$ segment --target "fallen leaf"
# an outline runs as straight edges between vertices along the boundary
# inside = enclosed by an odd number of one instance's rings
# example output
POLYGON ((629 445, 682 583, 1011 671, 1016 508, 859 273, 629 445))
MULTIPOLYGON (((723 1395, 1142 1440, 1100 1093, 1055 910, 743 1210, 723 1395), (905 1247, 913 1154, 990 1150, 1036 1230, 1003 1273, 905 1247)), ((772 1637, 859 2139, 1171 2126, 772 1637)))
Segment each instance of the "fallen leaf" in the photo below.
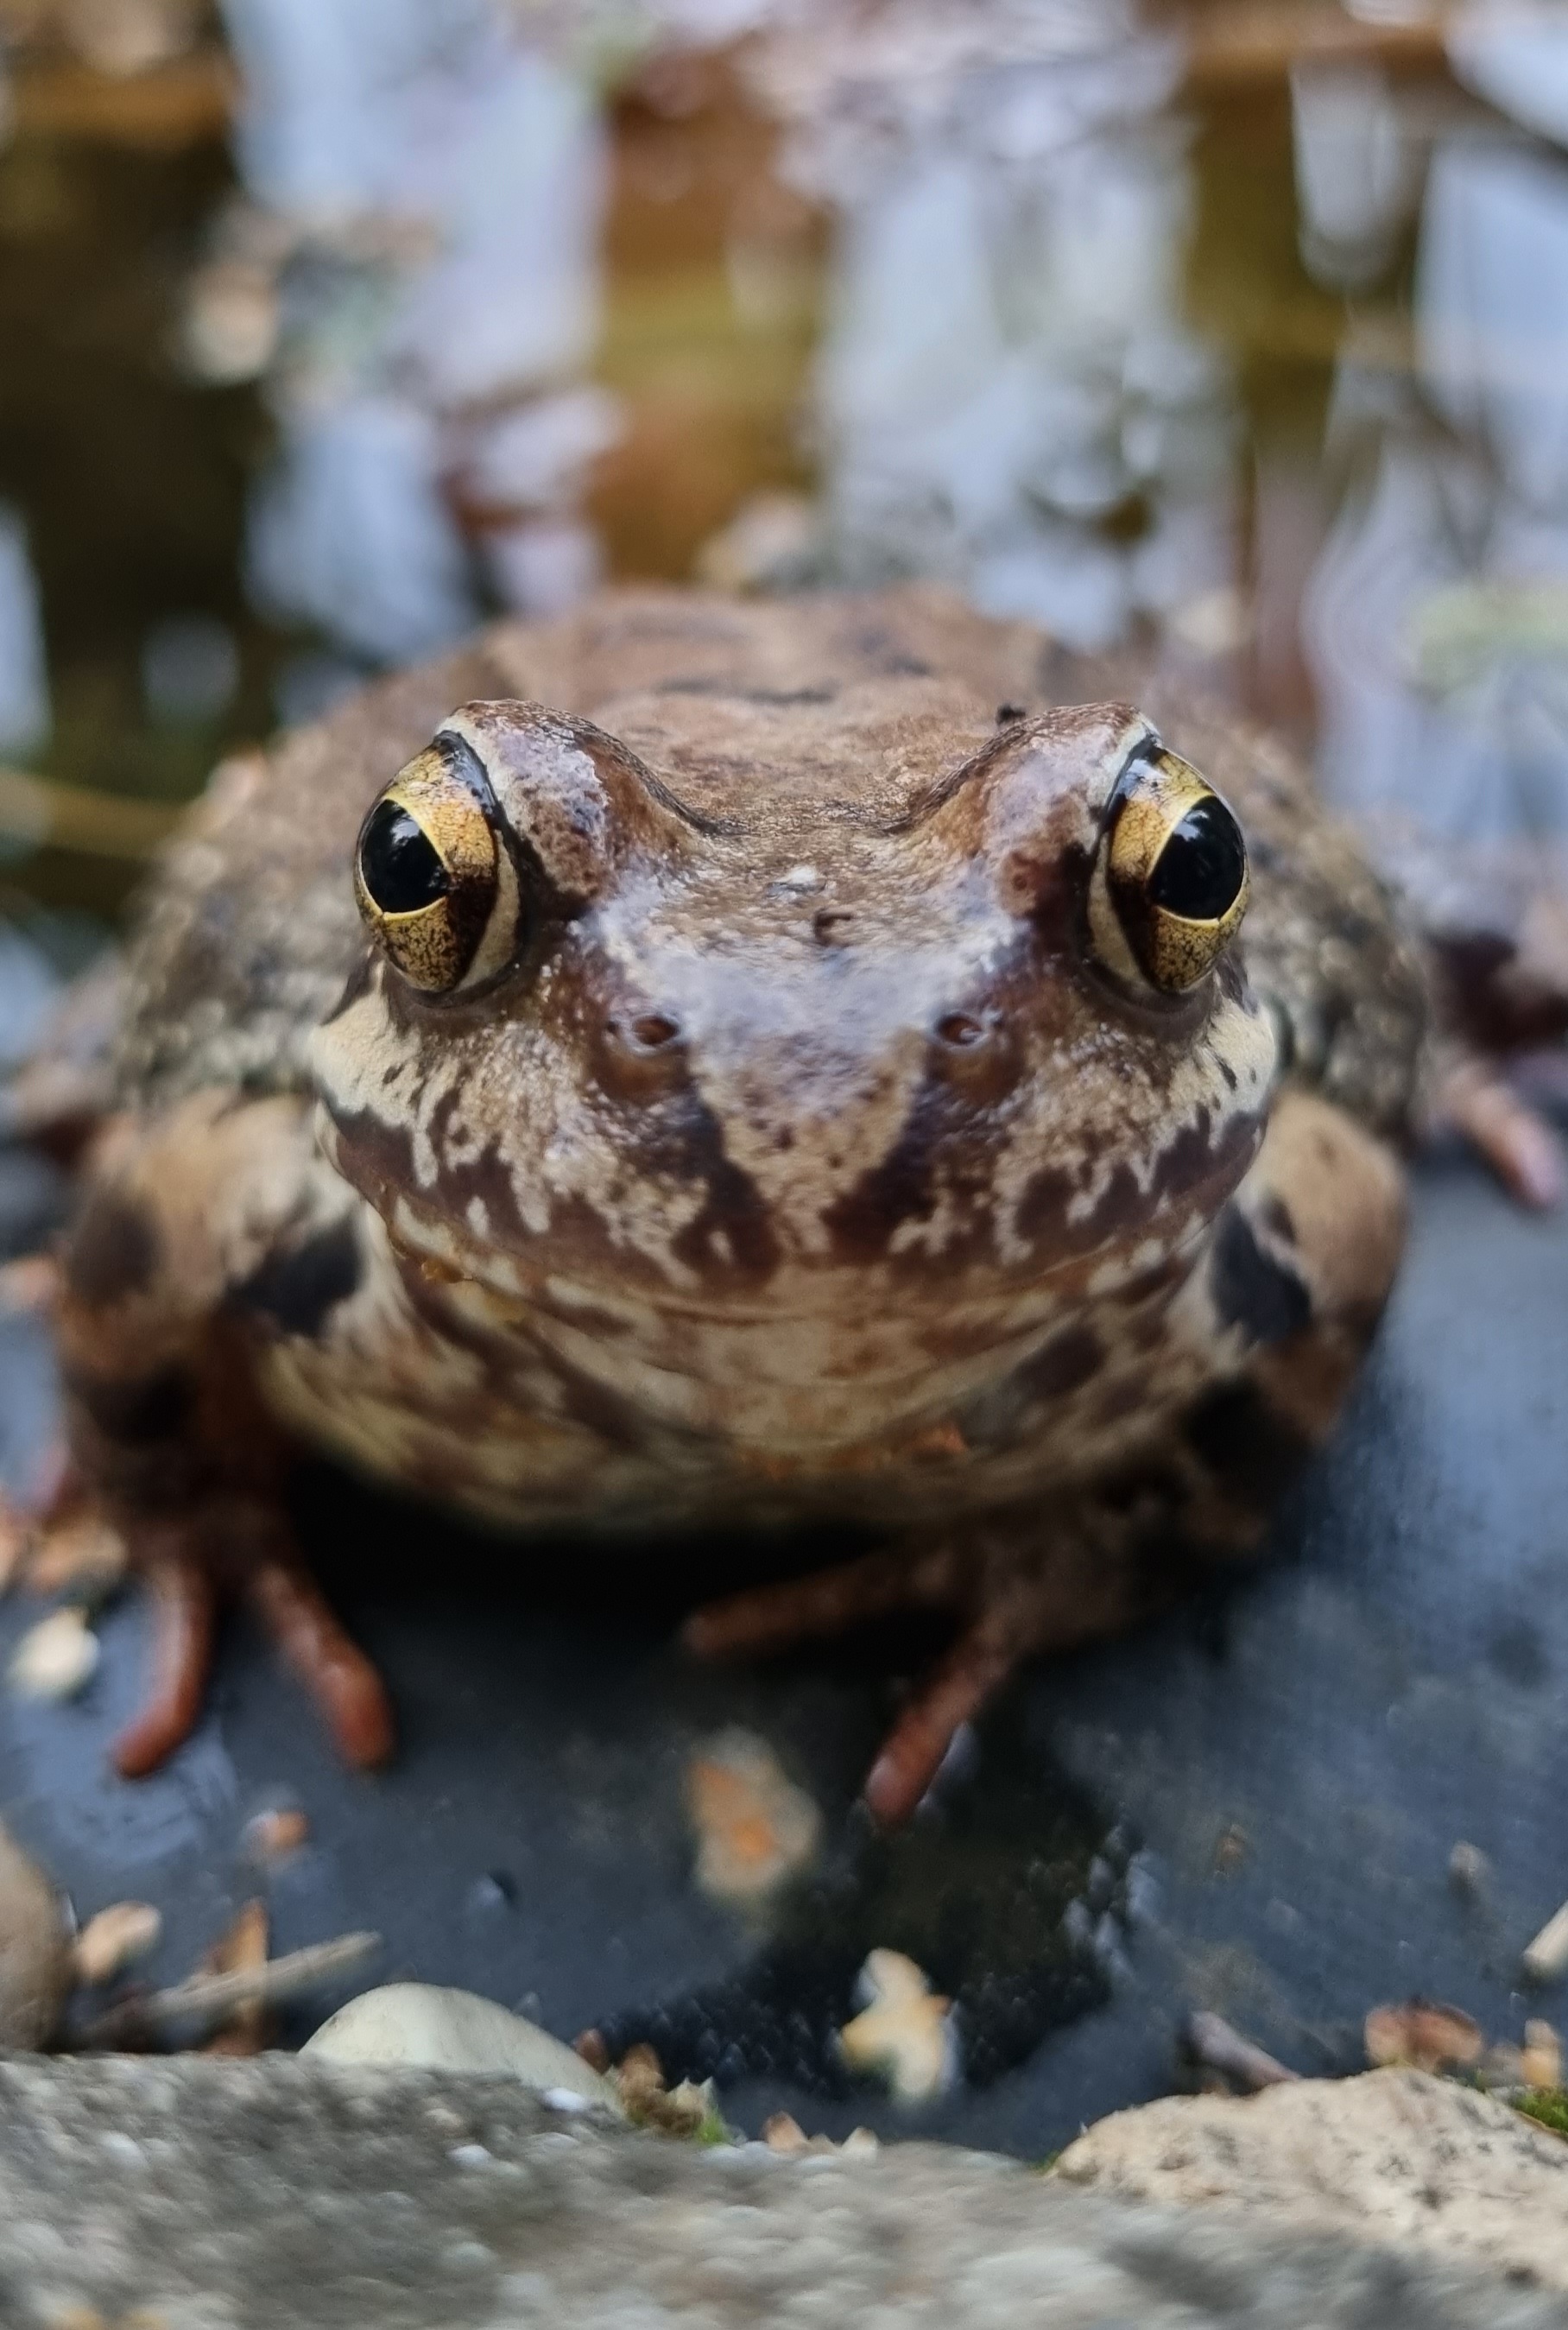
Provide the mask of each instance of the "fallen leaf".
POLYGON ((1388 2004, 1373 2009, 1365 2018, 1364 2032, 1366 2056, 1374 2068, 1399 2064, 1433 2072, 1450 2067, 1471 2067, 1480 2060, 1485 2041, 1479 2025, 1461 2010, 1417 1998, 1402 2004, 1388 2004))
POLYGON ((246 1822, 242 1833, 242 1846, 247 1858, 253 1862, 264 1864, 280 1861, 302 1847, 310 1836, 308 1815, 296 1808, 279 1807, 261 1811, 246 1822))
POLYGON ((697 1885, 713 1898, 753 1906, 812 1861, 821 1832, 820 1812, 810 1797, 789 1779, 769 1745, 754 1734, 737 1729, 722 1733, 688 1764, 686 1777, 687 1805, 698 1834, 697 1885))
POLYGON ((143 1902, 126 1900, 109 1905, 90 1918, 76 1937, 73 1954, 77 1979, 83 1984, 100 1984, 113 1978, 126 1965, 155 1948, 162 1934, 162 1916, 155 1906, 143 1902))
POLYGON ((870 2003, 839 2032, 839 2048, 850 2068, 881 2075, 899 2099, 916 2102, 935 2096, 951 2083, 957 2070, 950 2000, 932 1993, 924 1973, 907 1956, 881 1947, 870 1953, 862 1970, 861 1989, 870 1994, 870 2003))
MULTIPOLYGON (((204 1956, 197 1971, 203 1974, 222 1975, 251 1972, 267 1965, 269 1955, 269 1921, 265 1902, 256 1898, 245 1904, 229 1928, 204 1956)), ((261 1999, 251 1999, 236 2007, 200 2051, 204 2054, 230 2057, 253 2055, 261 2052, 267 2041, 267 2007, 261 1999)))

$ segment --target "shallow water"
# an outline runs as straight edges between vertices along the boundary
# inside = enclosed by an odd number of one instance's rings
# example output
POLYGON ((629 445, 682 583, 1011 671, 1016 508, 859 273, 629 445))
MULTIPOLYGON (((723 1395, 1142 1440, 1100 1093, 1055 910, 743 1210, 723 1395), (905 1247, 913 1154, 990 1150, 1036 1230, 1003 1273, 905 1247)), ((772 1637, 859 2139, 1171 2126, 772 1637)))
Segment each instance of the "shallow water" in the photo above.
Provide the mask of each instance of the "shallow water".
MULTIPOLYGON (((0 162, 0 760, 55 789, 0 781, 3 1048, 19 1050, 55 960, 77 956, 122 900, 159 820, 221 755, 496 611, 559 609, 603 576, 695 577, 757 590, 929 573, 1089 652, 1130 639, 1292 732, 1335 796, 1365 813, 1399 809, 1446 838, 1561 843, 1568 796, 1568 31, 1486 6, 1426 13, 1417 0, 1153 9, 1129 0, 912 0, 883 13, 818 0, 666 0, 642 7, 473 0, 225 0, 221 11, 135 0, 107 13, 0 2, 12 99, 0 162)), ((1563 1223, 1527 1223, 1459 1166, 1422 1180, 1413 1263, 1351 1425, 1278 1539, 1293 1560, 1241 1596, 1021 1684, 909 1836, 878 1845, 852 1809, 854 1785, 921 1643, 850 1647, 753 1675, 694 1674, 666 1647, 686 1594, 674 1577, 574 1592, 575 1558, 508 1595, 468 1590, 491 1554, 446 1539, 436 1587, 419 1519, 318 1480, 300 1513, 314 1555, 394 1683, 406 1753, 383 1783, 348 1779, 255 1643, 233 1644, 205 1724, 165 1776, 131 1791, 104 1776, 102 1748, 137 1692, 142 1616, 128 1600, 105 1620, 103 1667, 80 1703, 39 1710, 0 1698, 0 1804, 90 1910, 121 1891, 162 1902, 172 1977, 259 1880, 236 1859, 244 1813, 282 1795, 309 1806, 316 1841, 269 1885, 279 1947, 371 1921, 388 1935, 384 1972, 471 1982, 562 2030, 655 2038, 673 2074, 716 2071, 738 2118, 783 2101, 814 2126, 911 2125, 845 2079, 829 2043, 866 1947, 903 1946, 959 1999, 967 2083, 921 2124, 1038 2155, 1093 2114, 1168 2085, 1181 2013, 1217 2005, 1303 2070, 1348 2068, 1365 2007, 1419 1988, 1450 1994, 1515 2038, 1516 1950, 1562 1893, 1554 1774, 1560 1767, 1563 1223), (829 1844, 817 1879, 760 1930, 694 1893, 680 1776, 694 1742, 738 1719, 768 1738, 823 1806, 829 1844), (1446 1890, 1447 1852, 1461 1832, 1493 1858, 1494 1892, 1473 1914, 1446 1890)), ((29 1327, 0 1323, 0 1471, 22 1479, 52 1412, 46 1353, 29 1327)), ((25 1246, 60 1201, 44 1166, 0 1156, 0 1239, 25 1246)))
MULTIPOLYGON (((112 38, 91 10, 12 9, 10 128, 0 171, 0 756, 99 793, 184 797, 219 752, 316 707, 364 672, 439 647, 491 611, 558 608, 605 573, 787 583, 933 573, 1088 649, 1136 636, 1314 743, 1329 789, 1361 804, 1407 803, 1445 833, 1560 833, 1568 814, 1568 61, 1552 22, 1485 5, 1440 12, 1409 0, 1153 10, 1130 0, 864 9, 740 0, 560 5, 229 0, 214 19, 169 0, 128 0, 112 38)), ((36 895, 111 905, 139 839, 86 814, 42 854, 12 831, 12 878, 36 895)))

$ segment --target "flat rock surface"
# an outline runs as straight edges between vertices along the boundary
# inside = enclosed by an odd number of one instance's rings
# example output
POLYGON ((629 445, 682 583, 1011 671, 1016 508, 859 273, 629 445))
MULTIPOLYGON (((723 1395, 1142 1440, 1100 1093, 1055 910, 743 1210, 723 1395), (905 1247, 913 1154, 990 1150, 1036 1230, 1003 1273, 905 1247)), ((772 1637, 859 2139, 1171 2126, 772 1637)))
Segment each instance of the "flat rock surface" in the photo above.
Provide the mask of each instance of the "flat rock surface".
POLYGON ((1526 2268, 1540 2284, 1568 2291, 1568 2144, 1488 2096, 1416 2070, 1384 2070, 1344 2081, 1282 2085, 1246 2099, 1206 2096, 1169 2098, 1102 2120, 1065 2151, 1057 2167, 1063 2179, 1101 2193, 1178 2204, 1215 2203, 1249 2211, 1269 2224, 1339 2231, 1353 2240, 1396 2240, 1500 2269, 1526 2268))
POLYGON ((516 2330, 535 2324, 609 2330, 721 2330, 771 2324, 855 2330, 1006 2330, 1048 2323, 1053 2330, 1560 2330, 1568 2305, 1556 2296, 1441 2260, 1265 2225, 1227 2212, 1180 2212, 1088 2195, 1000 2159, 921 2145, 891 2147, 874 2159, 780 2160, 760 2146, 707 2151, 555 2111, 510 2081, 313 2066, 279 2056, 249 2062, 10 2060, 0 2063, 0 2319, 8 2330, 85 2330, 90 2324, 177 2330, 516 2330))

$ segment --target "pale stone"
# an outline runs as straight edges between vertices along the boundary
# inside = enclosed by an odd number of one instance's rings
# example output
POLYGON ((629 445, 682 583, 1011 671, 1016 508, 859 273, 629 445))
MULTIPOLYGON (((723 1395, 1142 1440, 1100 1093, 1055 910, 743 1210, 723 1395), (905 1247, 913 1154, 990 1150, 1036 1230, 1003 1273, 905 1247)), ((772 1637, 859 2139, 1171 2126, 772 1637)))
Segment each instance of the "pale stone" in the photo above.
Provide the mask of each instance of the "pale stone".
POLYGON ((343 2006, 307 2041, 302 2053, 332 2061, 513 2075, 541 2094, 558 2090, 603 2106, 619 2117, 620 2107, 612 2087, 565 2043, 488 1999, 460 1989, 400 1982, 364 1993, 343 2006))
POLYGON ((78 1693, 97 1669, 100 1647, 90 1626, 88 1614, 83 1608, 70 1606, 58 1610, 32 1628, 22 1639, 14 1654, 9 1671, 13 1686, 24 1696, 61 1700, 78 1693))
POLYGON ((1388 2069, 1342 2080, 1301 2080, 1242 2098, 1171 2097, 1101 2120, 1063 2152, 1057 2176, 1102 2193, 1160 2202, 1215 2204, 1252 2213, 1260 2221, 1435 2250, 1479 2265, 1526 2274, 1543 2285, 1568 2290, 1568 2143, 1500 2102, 1472 2088, 1410 2069, 1388 2069))

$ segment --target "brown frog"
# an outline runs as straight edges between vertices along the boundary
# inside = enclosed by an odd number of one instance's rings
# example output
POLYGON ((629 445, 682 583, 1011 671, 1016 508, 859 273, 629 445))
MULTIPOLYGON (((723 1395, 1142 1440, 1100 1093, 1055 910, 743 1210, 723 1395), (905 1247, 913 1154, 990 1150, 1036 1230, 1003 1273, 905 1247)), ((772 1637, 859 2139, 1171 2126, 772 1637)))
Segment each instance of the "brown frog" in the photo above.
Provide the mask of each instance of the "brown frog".
POLYGON ((373 1763, 392 1744, 385 1692, 301 1568, 278 1498, 288 1451, 303 1443, 511 1532, 851 1520, 881 1536, 865 1558, 700 1610, 685 1637, 702 1653, 758 1652, 906 1605, 951 1608, 956 1644, 905 1709, 865 1784, 873 1810, 896 1820, 920 1799, 955 1731, 1020 1658, 1114 1630, 1258 1543, 1280 1485, 1327 1430, 1389 1293, 1403 1241, 1403 1174, 1387 1142, 1407 1121, 1423 1047, 1424 976, 1378 885, 1274 745, 1193 706, 1157 731, 1130 703, 1053 703, 1044 641, 924 590, 763 604, 630 589, 550 624, 501 626, 449 660, 391 679, 215 781, 156 875, 134 937, 117 1044, 119 1113, 97 1142, 63 1255, 59 1329, 77 1482, 109 1507, 159 1612, 155 1688, 117 1757, 134 1775, 165 1757, 200 1710, 215 1580, 246 1587, 325 1701, 347 1754, 373 1763))

